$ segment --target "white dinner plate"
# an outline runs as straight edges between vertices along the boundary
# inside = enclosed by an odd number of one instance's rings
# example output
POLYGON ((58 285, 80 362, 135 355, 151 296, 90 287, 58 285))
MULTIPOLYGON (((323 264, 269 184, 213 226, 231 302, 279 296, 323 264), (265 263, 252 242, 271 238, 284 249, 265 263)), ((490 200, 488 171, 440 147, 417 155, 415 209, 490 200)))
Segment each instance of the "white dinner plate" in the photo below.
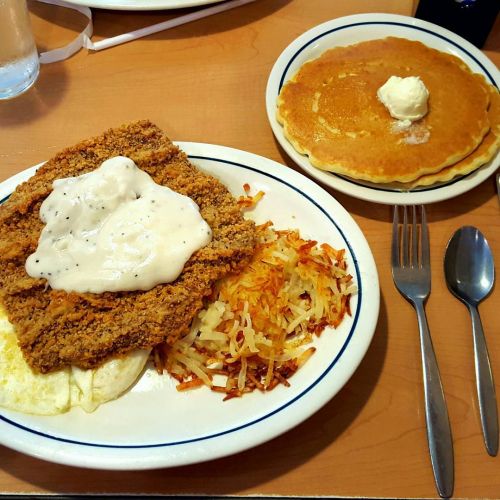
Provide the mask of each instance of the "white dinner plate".
POLYGON ((68 3, 97 8, 116 10, 153 10, 174 9, 201 6, 220 2, 224 0, 66 0, 68 3))
MULTIPOLYGON (((266 92, 266 104, 268 117, 275 137, 286 152, 300 167, 322 183, 349 195, 372 202, 391 204, 424 204, 445 200, 469 191, 490 176, 500 166, 500 152, 487 164, 470 174, 448 182, 415 189, 410 192, 405 192, 327 172, 314 167, 306 156, 297 152, 283 134, 283 129, 276 119, 276 103, 281 87, 306 61, 317 58, 326 50, 333 47, 350 45, 363 41, 391 36, 420 41, 428 46, 459 57, 475 72, 484 74, 488 82, 498 87, 500 83, 500 73, 494 64, 473 45, 450 31, 430 23, 410 17, 387 14, 361 14, 339 18, 322 24, 306 32, 296 39, 281 53, 273 67, 268 80, 266 92)), ((443 85, 448 86, 453 93, 453 82, 443 81, 443 85)), ((450 120, 454 113, 450 109, 450 120)))
MULTIPOLYGON (((248 182, 253 193, 262 190, 266 195, 248 215, 258 222, 273 221, 276 228, 298 228, 304 237, 328 243, 337 248, 345 248, 349 272, 353 275, 357 290, 351 301, 352 317, 346 317, 338 329, 327 329, 315 343, 317 350, 309 362, 290 379, 291 387, 278 387, 268 393, 255 392, 223 403, 221 395, 206 388, 180 393, 169 375, 159 376, 151 366, 128 393, 88 414, 76 407, 64 415, 40 417, 0 409, 0 443, 21 452, 54 462, 92 468, 126 470, 168 467, 204 461, 235 453, 260 444, 290 429, 306 419, 332 398, 348 380, 361 361, 370 343, 377 322, 379 306, 378 276, 370 249, 360 229, 342 206, 317 184, 289 168, 260 156, 225 147, 194 143, 178 143, 195 165, 218 178, 237 196, 244 194, 243 184, 248 182)), ((34 173, 35 166, 0 184, 0 198, 7 198, 16 186, 34 173)))

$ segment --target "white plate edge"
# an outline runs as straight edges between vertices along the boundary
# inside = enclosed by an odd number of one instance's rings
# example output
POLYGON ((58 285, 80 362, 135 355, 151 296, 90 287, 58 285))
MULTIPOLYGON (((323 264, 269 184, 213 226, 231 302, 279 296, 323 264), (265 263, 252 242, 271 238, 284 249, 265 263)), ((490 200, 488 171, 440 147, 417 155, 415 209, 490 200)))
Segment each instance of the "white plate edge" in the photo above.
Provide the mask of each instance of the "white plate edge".
POLYGON ((66 0, 68 3, 76 5, 94 8, 113 10, 130 11, 168 10, 173 9, 179 9, 203 6, 216 3, 219 3, 225 0, 138 0, 119 1, 107 0, 66 0))

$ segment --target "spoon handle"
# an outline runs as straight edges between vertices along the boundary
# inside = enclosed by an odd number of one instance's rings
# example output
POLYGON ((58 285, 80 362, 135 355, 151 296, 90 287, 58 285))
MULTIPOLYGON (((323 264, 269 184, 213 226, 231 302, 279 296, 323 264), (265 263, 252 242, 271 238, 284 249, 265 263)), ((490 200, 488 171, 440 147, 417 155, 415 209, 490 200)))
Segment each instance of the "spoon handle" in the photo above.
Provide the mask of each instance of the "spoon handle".
POLYGON ((436 358, 433 347, 425 312, 423 301, 416 301, 414 305, 417 313, 420 337, 424 387, 425 409, 428 443, 436 485, 440 496, 446 498, 452 495, 454 480, 454 470, 453 443, 447 408, 436 358))
POLYGON ((496 400, 495 389, 486 342, 477 306, 471 305, 469 306, 472 322, 475 362, 476 384, 477 388, 481 421, 486 449, 489 455, 496 456, 498 452, 499 442, 499 434, 497 404, 496 400))

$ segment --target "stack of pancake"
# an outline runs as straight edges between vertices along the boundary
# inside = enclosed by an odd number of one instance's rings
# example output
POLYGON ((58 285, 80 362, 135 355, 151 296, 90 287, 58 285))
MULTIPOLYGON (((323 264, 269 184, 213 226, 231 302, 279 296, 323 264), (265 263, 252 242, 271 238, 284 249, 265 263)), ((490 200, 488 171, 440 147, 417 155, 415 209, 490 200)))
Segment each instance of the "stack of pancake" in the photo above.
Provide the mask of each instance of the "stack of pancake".
POLYGON ((283 87, 278 98, 277 118, 284 128, 284 134, 298 152, 307 155, 311 163, 318 168, 369 182, 391 184, 404 190, 450 180, 457 176, 465 175, 491 160, 500 147, 500 97, 497 89, 487 83, 482 75, 473 73, 461 59, 428 47, 419 42, 393 37, 383 39, 372 40, 349 46, 330 49, 314 60, 305 63, 283 87), (401 127, 378 98, 377 91, 391 76, 419 76, 429 91, 428 113, 408 127, 401 127))

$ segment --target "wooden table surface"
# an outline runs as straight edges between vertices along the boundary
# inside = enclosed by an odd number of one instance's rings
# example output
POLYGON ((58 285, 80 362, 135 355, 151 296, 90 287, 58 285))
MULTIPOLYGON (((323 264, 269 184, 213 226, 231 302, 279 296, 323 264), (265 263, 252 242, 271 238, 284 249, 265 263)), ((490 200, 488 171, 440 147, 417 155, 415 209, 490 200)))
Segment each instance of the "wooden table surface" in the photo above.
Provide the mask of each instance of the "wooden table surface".
MULTIPOLYGON (((340 16, 371 11, 411 15, 414 3, 408 0, 260 0, 254 4, 94 54, 83 50, 66 61, 43 66, 37 85, 22 97, 0 103, 0 181, 49 157, 62 148, 111 127, 140 118, 149 118, 163 128, 173 139, 220 144, 250 151, 297 168, 275 142, 265 113, 264 92, 268 75, 277 56, 294 38, 315 25, 340 16)), ((436 497, 426 439, 419 343, 415 313, 393 286, 389 264, 391 208, 372 204, 329 190, 360 225, 372 249, 379 272, 381 287, 381 309, 375 336, 367 354, 356 373, 332 401, 299 427, 254 449, 210 463, 154 471, 132 472, 103 472, 56 465, 0 447, 0 492, 114 493, 314 495, 384 497, 436 497)), ((487 456, 481 435, 475 386, 471 329, 466 308, 448 293, 443 277, 442 262, 447 241, 458 226, 475 225, 485 233, 500 263, 500 208, 492 177, 465 195, 429 207, 433 287, 427 311, 448 404, 454 440, 456 497, 500 497, 500 459, 487 456)), ((41 51, 69 41, 85 22, 82 16, 66 9, 34 3, 30 4, 38 44, 41 51)), ((179 15, 168 11, 140 13, 94 10, 94 41, 179 15)), ((497 387, 500 396, 500 295, 496 290, 480 307, 497 387)), ((500 27, 497 22, 486 47, 486 54, 498 65, 500 61, 500 27)))

